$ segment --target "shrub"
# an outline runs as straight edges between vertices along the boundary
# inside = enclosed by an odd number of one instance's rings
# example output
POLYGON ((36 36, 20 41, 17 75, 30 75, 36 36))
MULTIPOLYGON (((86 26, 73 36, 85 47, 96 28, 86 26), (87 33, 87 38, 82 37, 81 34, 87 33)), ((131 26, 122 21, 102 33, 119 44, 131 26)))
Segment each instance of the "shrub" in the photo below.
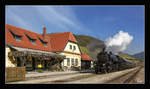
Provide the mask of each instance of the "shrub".
POLYGON ((37 72, 42 73, 43 73, 43 70, 39 69, 38 68, 37 72))
POLYGON ((62 69, 58 66, 54 66, 50 67, 50 70, 53 71, 63 71, 63 69, 62 69))

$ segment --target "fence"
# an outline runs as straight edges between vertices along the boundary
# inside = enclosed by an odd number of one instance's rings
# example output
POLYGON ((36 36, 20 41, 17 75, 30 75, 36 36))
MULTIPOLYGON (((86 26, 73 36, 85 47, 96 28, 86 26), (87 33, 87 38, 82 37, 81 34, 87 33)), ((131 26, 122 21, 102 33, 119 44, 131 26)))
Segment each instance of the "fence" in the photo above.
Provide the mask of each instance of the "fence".
POLYGON ((6 82, 7 82, 21 80, 25 80, 25 77, 26 71, 25 67, 7 67, 6 70, 6 76, 5 74, 6 82))

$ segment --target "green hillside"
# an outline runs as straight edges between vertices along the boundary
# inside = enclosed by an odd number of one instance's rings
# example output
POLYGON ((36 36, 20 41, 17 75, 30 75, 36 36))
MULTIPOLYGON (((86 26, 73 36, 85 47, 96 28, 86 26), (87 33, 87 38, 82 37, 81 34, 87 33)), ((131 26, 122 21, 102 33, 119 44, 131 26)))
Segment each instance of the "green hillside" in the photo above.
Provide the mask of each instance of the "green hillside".
POLYGON ((94 59, 92 60, 96 60, 97 58, 96 57, 98 52, 100 52, 104 46, 105 46, 103 41, 96 38, 90 36, 80 35, 76 35, 74 34, 75 37, 79 44, 81 51, 86 53, 87 54, 92 58, 94 59))
POLYGON ((131 55, 131 56, 137 59, 142 60, 144 61, 145 57, 143 56, 145 56, 145 52, 139 52, 141 53, 137 53, 133 55, 131 55))
POLYGON ((117 54, 121 57, 129 60, 136 63, 140 63, 144 61, 140 60, 139 60, 126 54, 124 53, 119 52, 121 53, 117 54))

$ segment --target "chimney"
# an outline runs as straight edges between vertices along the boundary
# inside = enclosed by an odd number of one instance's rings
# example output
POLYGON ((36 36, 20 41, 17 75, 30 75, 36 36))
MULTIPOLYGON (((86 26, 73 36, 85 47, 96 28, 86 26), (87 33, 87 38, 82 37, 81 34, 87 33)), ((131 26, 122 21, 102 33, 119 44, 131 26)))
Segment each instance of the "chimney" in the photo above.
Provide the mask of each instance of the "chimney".
POLYGON ((43 30, 43 37, 45 40, 46 34, 46 27, 44 27, 43 30))

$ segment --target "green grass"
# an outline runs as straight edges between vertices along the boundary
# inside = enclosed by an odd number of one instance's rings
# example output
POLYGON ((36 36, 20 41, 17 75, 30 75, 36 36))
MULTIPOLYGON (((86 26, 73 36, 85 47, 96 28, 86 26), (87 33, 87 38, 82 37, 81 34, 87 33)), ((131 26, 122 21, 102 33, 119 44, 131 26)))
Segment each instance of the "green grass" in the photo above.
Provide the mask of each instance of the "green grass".
POLYGON ((143 61, 130 56, 122 53, 117 54, 121 57, 131 61, 136 63, 143 62, 143 61))
POLYGON ((53 66, 49 69, 52 71, 65 71, 63 69, 58 66, 53 66))
POLYGON ((89 53, 88 49, 86 47, 80 46, 81 51, 87 54, 89 53))
POLYGON ((43 73, 43 70, 39 69, 38 68, 37 72, 42 73, 43 73))

